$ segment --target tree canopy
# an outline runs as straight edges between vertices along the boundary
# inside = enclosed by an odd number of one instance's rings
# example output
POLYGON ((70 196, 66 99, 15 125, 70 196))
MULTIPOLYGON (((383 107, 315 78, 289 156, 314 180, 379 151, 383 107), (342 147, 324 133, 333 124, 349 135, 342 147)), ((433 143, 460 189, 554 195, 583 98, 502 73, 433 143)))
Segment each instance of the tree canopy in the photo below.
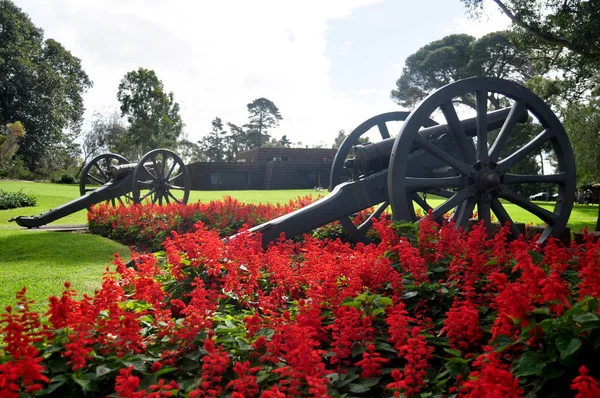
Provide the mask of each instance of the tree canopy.
POLYGON ((28 16, 10 0, 0 1, 0 125, 21 121, 27 133, 20 144, 18 154, 22 156, 28 168, 33 170, 40 165, 40 161, 45 155, 70 146, 80 130, 84 109, 82 94, 93 85, 89 78, 82 68, 80 60, 74 56, 57 41, 50 39, 44 40, 43 30, 34 25, 28 16))
POLYGON ((184 124, 179 114, 179 104, 175 101, 173 92, 166 93, 162 83, 153 70, 140 68, 136 71, 131 71, 126 74, 119 84, 117 97, 121 105, 121 114, 126 117, 129 123, 129 142, 139 158, 149 151, 160 147, 175 148, 183 130, 184 124))
POLYGON ((278 108, 273 102, 263 97, 261 97, 248 104, 247 107, 249 114, 249 123, 245 125, 248 131, 248 137, 251 148, 257 148, 269 141, 270 137, 268 130, 278 126, 282 118, 278 108))
MULTIPOLYGON (((561 73, 561 78, 564 88, 560 93, 567 100, 578 99, 593 90, 595 95, 599 95, 600 71, 600 7, 597 0, 492 0, 513 23, 513 29, 521 46, 530 50, 532 60, 547 68, 561 73)), ((478 16, 483 6, 483 0, 461 0, 467 7, 472 16, 478 16)))
MULTIPOLYGON (((391 93, 392 99, 402 106, 410 108, 420 101, 430 92, 452 82, 472 76, 490 76, 510 79, 523 82, 530 78, 533 72, 528 57, 528 52, 512 44, 510 40, 510 33, 502 31, 488 34, 478 39, 472 36, 464 34, 453 34, 427 44, 408 57, 400 77, 396 83, 396 87, 391 93)), ((475 104, 471 98, 461 98, 464 104, 474 108, 475 104)))

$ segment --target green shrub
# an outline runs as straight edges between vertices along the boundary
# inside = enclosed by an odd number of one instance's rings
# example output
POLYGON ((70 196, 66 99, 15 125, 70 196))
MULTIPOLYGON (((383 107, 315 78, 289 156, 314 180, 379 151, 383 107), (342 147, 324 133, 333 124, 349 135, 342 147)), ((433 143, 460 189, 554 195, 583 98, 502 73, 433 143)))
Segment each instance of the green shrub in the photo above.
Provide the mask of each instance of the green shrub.
POLYGON ((22 207, 36 206, 37 202, 37 199, 34 195, 22 192, 23 191, 13 192, 9 192, 0 190, 0 210, 10 209, 22 207))
POLYGON ((60 182, 66 184, 71 184, 75 183, 75 180, 73 176, 69 174, 63 174, 61 177, 60 182))
POLYGON ((0 178, 14 179, 27 180, 34 180, 34 174, 28 170, 21 156, 18 156, 7 162, 0 161, 0 178))

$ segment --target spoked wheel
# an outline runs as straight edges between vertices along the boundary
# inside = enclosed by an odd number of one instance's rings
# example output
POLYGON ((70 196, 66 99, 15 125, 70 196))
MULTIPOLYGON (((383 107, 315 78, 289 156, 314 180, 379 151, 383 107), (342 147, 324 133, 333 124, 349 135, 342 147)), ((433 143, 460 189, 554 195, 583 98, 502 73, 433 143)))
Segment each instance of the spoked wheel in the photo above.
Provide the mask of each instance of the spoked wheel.
POLYGON ((190 187, 190 180, 187 168, 181 158, 173 152, 167 149, 157 149, 146 153, 134 170, 133 175, 133 186, 132 190, 134 201, 138 203, 148 200, 152 203, 158 203, 159 205, 171 203, 187 203, 189 197, 190 187))
MULTIPOLYGON (((80 195, 84 195, 97 189, 111 180, 110 167, 128 163, 127 159, 121 155, 109 153, 105 153, 94 158, 88 163, 86 165, 82 171, 79 185, 80 191, 80 195)), ((123 195, 125 196, 108 199, 106 202, 114 206, 127 203, 133 200, 132 195, 123 195)))
POLYGON ((507 208, 507 202, 535 216, 546 226, 539 239, 541 243, 551 235, 558 236, 566 226, 573 204, 575 189, 575 164, 572 148, 562 125, 556 116, 544 102, 527 89, 513 82, 495 78, 470 78, 450 84, 429 95, 406 120, 394 144, 389 167, 388 188, 394 219, 415 221, 413 203, 409 198, 413 192, 424 187, 444 190, 449 196, 432 210, 434 218, 440 219, 447 213, 453 211, 452 216, 458 227, 465 227, 477 205, 478 220, 484 220, 489 234, 491 234, 492 212, 502 224, 509 223, 512 236, 518 236, 519 232, 507 208), (449 132, 446 138, 451 145, 444 149, 419 134, 419 130, 438 109, 445 116, 449 132), (434 173, 425 174, 414 171, 420 166, 413 163, 415 153, 408 157, 411 146, 417 147, 417 151, 433 157, 453 171, 454 175, 439 176, 434 173), (476 105, 476 133, 472 138, 465 133, 453 101, 471 99, 476 105), (510 106, 510 112, 497 134, 488 127, 488 100, 510 106), (543 187, 548 191, 557 192, 557 199, 551 211, 528 199, 528 195, 520 191, 529 192, 537 187, 543 187), (514 144, 520 129, 517 123, 526 109, 533 118, 527 125, 538 134, 519 145, 514 144), (552 155, 556 163, 553 171, 536 161, 536 156, 541 154, 552 155))
MULTIPOLYGON (((373 117, 367 120, 354 129, 346 138, 338 150, 334 159, 331 170, 329 192, 337 185, 348 180, 354 181, 359 179, 360 175, 352 165, 352 152, 353 147, 360 144, 359 138, 360 138, 372 129, 376 128, 382 140, 389 139, 390 135, 388 123, 405 121, 410 112, 402 111, 398 111, 381 114, 373 117)), ((353 240, 357 242, 366 240, 366 234, 372 224, 372 220, 381 216, 389 206, 389 202, 387 201, 378 205, 373 213, 369 215, 365 221, 357 227, 350 217, 345 217, 339 220, 343 229, 353 240)), ((428 120, 425 126, 432 126, 438 124, 432 120, 428 120)))

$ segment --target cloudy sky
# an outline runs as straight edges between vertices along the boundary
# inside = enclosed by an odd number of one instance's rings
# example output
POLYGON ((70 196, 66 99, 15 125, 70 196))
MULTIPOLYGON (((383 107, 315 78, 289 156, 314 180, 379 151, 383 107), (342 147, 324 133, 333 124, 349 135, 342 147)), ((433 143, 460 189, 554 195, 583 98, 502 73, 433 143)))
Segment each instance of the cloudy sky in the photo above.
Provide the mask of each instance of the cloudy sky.
POLYGON ((154 69, 168 91, 173 91, 180 106, 189 139, 196 140, 210 131, 212 118, 218 117, 241 126, 247 121, 247 104, 256 98, 267 97, 278 106, 284 119, 272 136, 279 138, 285 133, 293 143, 300 141, 308 145, 323 143, 330 145, 341 128, 350 131, 361 122, 379 113, 400 109, 389 96, 406 58, 427 43, 453 33, 466 33, 478 36, 507 27, 509 21, 490 4, 482 21, 473 21, 466 17, 464 5, 458 0, 98 0, 15 0, 36 25, 44 29, 46 36, 56 39, 81 60, 84 68, 95 85, 85 96, 86 120, 90 120, 94 112, 109 112, 118 109, 117 86, 126 72, 141 67, 154 69))

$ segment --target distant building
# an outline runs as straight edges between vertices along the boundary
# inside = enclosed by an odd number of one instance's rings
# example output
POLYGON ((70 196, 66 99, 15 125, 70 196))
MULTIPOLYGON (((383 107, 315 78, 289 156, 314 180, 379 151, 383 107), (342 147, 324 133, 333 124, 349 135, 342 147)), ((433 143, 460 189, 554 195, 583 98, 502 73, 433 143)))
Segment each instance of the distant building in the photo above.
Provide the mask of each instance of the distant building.
POLYGON ((253 189, 257 190, 280 189, 310 189, 315 187, 325 187, 329 185, 330 170, 337 150, 320 148, 259 148, 237 153, 236 162, 198 162, 187 165, 191 181, 191 190, 236 190, 253 189))

